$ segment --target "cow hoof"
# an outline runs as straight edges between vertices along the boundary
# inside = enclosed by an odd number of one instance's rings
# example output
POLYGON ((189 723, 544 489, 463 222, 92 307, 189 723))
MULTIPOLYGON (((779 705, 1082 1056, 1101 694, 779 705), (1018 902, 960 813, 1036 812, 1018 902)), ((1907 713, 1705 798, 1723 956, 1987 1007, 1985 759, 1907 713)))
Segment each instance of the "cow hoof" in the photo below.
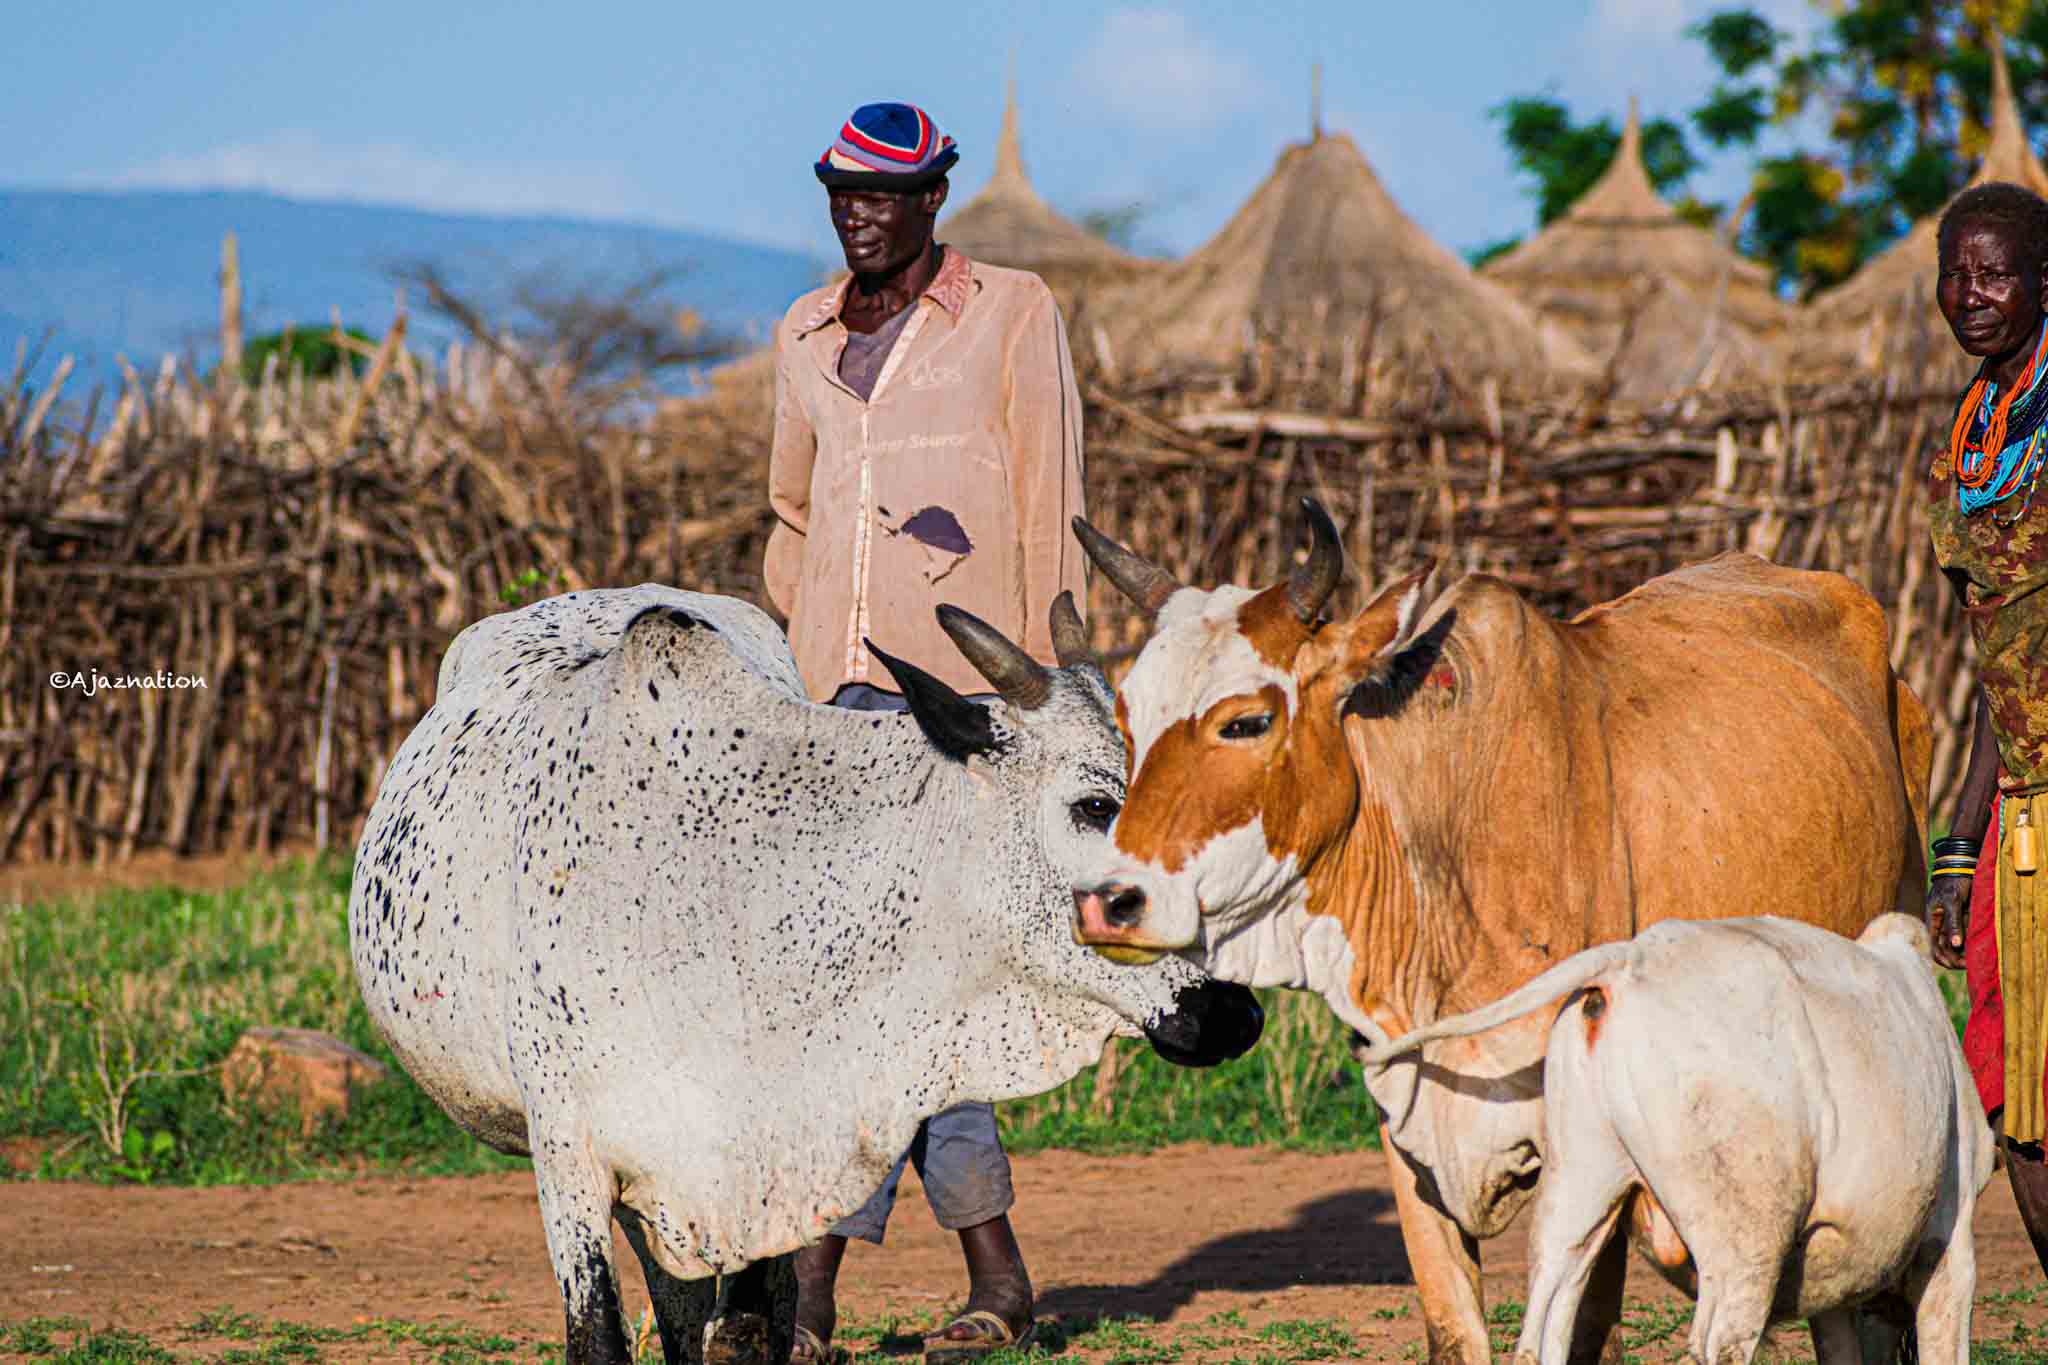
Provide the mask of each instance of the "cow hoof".
POLYGON ((733 1313, 715 1320, 707 1333, 704 1356, 705 1365, 788 1365, 789 1349, 787 1343, 777 1353, 773 1324, 767 1316, 750 1313, 733 1313))

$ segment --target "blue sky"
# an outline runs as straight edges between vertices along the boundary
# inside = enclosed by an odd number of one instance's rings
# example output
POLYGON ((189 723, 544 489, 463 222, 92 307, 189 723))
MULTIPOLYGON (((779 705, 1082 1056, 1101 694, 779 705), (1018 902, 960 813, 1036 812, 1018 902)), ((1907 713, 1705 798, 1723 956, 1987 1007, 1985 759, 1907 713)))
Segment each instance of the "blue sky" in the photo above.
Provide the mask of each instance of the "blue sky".
MULTIPOLYGON (((1580 113, 1619 112, 1634 91, 1651 117, 1697 104, 1712 74, 1685 26, 1729 0, 1320 0, 1297 3, 959 4, 862 8, 804 0, 746 4, 395 0, 299 5, 219 0, 183 5, 105 0, 80 6, 31 5, 8 22, 8 79, 0 85, 0 184, 15 187, 233 187, 470 211, 563 213, 703 229, 828 254, 832 237, 809 166, 851 106, 875 98, 921 102, 962 145, 956 204, 984 180, 998 123, 1007 58, 1014 48, 1026 163, 1042 194, 1069 213, 1141 199, 1155 206, 1143 233, 1160 247, 1185 252, 1213 232, 1265 174, 1280 146, 1307 131, 1310 64, 1323 63, 1325 124, 1353 134, 1399 203, 1439 240, 1460 250, 1530 228, 1534 206, 1510 167, 1487 108, 1513 93, 1552 91, 1580 113)), ((1740 159, 1723 158, 1692 184, 1706 198, 1737 198, 1747 175, 1740 159)), ((1762 0, 1781 26, 1807 28, 1820 20, 1810 0, 1762 0)))

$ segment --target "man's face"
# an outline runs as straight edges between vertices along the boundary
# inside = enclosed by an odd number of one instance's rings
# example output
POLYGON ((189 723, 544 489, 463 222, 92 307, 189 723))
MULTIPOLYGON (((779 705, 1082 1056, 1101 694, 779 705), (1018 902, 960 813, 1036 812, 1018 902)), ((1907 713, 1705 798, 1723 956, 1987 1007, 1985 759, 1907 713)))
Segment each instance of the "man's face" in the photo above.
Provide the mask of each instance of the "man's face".
POLYGON ((2042 264, 2024 260, 2012 231, 2003 224, 1964 223, 1955 228, 1947 250, 1941 254, 1936 301, 1964 352, 1978 357, 2008 354, 2030 340, 2041 316, 2042 264))
POLYGON ((829 192, 830 215, 849 269, 860 275, 886 274, 901 269, 922 255, 930 243, 933 223, 946 195, 946 181, 912 193, 836 189, 829 192))

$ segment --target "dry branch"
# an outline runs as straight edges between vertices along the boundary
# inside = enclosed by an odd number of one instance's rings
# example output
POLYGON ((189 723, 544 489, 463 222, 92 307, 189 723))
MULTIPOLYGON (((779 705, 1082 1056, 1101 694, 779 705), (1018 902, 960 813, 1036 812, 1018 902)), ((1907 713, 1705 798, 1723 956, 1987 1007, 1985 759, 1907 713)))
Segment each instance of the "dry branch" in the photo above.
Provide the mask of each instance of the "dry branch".
MULTIPOLYGON (((0 859, 113 858, 149 846, 196 853, 355 837, 391 752, 431 703, 440 660, 455 632, 483 615, 563 588, 654 580, 760 600, 770 390, 738 378, 642 421, 503 340, 453 348, 439 365, 417 365, 393 332, 363 380, 270 373, 253 387, 224 372, 208 387, 170 363, 149 384, 133 371, 100 427, 14 378, 0 405, 0 859), (51 673, 201 674, 204 689, 57 691, 51 673)), ((1500 575, 1547 609, 1566 615, 1687 562, 1739 547, 1854 575, 1891 613, 1894 665, 1936 713, 1937 793, 1945 797, 1962 744, 1974 660, 1942 575, 1930 572, 1920 478, 1955 397, 1923 370, 1902 370, 1808 388, 1705 393, 1650 408, 1505 398, 1493 387, 1465 396, 1437 374, 1393 366, 1368 337, 1314 358, 1262 350, 1218 387, 1149 377, 1121 384, 1100 370, 1085 380, 1090 519, 1193 583, 1284 574, 1301 545, 1300 498, 1319 497, 1343 525, 1357 575, 1336 609, 1356 608, 1367 588, 1430 560, 1500 575)), ((1099 649, 1127 661, 1145 626, 1099 579, 1088 606, 1099 649)))

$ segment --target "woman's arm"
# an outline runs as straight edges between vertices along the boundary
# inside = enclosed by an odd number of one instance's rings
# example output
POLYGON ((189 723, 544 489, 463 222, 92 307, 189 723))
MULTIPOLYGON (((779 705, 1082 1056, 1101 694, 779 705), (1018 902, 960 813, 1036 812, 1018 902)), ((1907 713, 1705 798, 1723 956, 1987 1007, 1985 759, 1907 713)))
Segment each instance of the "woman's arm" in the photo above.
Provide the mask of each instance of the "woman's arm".
MULTIPOLYGON (((1980 685, 1976 690, 1972 742, 1949 836, 1982 841, 1986 834, 2000 765, 1999 755, 1989 716, 1989 702, 1980 685)), ((1962 968, 1973 876, 1946 875, 1933 877, 1927 896, 1926 911, 1935 961, 1944 967, 1962 968)), ((1960 598, 1963 588, 1951 578, 1960 598)))

